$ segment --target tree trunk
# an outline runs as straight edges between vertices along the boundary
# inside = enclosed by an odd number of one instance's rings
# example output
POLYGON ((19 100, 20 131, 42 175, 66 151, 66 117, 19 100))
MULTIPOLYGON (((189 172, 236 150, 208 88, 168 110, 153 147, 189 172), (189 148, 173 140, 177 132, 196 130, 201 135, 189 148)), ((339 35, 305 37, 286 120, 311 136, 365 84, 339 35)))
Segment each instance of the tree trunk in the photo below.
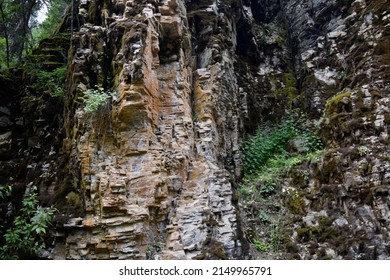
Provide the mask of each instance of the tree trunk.
POLYGON ((6 42, 6 64, 9 69, 10 57, 9 38, 8 33, 8 28, 6 23, 5 12, 3 8, 3 2, 1 2, 0 5, 0 9, 1 17, 3 25, 4 31, 4 35, 6 42))

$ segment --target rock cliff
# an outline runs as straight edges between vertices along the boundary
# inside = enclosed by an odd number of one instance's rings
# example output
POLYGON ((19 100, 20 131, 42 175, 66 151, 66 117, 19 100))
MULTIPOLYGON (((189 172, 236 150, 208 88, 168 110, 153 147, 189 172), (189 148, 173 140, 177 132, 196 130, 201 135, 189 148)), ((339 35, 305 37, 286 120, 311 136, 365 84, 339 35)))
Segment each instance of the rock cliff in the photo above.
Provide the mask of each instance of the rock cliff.
POLYGON ((344 259, 390 259, 389 187, 390 183, 389 142, 389 71, 390 17, 387 0, 326 1, 322 0, 198 0, 161 0, 103 1, 79 0, 61 28, 72 33, 67 59, 68 71, 64 101, 40 96, 27 87, 17 87, 2 77, 1 86, 0 133, 1 180, 11 184, 38 183, 42 202, 56 205, 60 210, 44 257, 62 259, 241 259, 257 258, 344 259), (302 111, 315 126, 326 148, 318 161, 306 161, 288 172, 270 201, 245 201, 237 195, 237 187, 242 177, 243 160, 242 149, 246 134, 254 132, 259 125, 276 123, 295 110, 302 111), (258 255, 252 248, 250 233, 264 231, 264 226, 253 213, 265 207, 282 221, 283 230, 279 253, 258 255), (106 103, 93 112, 84 110, 88 90, 98 87, 111 94, 106 103), (20 101, 9 97, 16 92, 21 92, 20 101), (39 155, 43 148, 51 152, 47 155, 39 155), (37 111, 32 110, 35 103, 42 104, 37 111), (10 178, 15 169, 21 173, 10 178), (28 133, 20 132, 30 126, 28 133))

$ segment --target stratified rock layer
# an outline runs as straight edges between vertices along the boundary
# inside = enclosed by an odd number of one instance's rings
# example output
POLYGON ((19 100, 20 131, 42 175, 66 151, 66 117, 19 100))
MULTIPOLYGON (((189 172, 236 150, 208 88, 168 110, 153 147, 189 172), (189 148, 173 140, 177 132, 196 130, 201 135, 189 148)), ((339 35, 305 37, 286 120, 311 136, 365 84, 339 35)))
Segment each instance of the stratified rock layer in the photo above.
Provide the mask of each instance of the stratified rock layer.
MULTIPOLYGON (((74 151, 75 168, 81 168, 79 184, 86 210, 85 217, 70 220, 65 226, 68 232, 62 257, 73 259, 86 258, 153 258, 176 259, 231 258, 251 257, 249 252, 244 252, 236 210, 233 204, 233 185, 241 173, 240 141, 244 130, 253 131, 259 122, 276 123, 292 109, 298 108, 313 120, 319 120, 320 131, 327 148, 321 161, 292 171, 280 188, 286 190, 281 207, 284 221, 287 258, 388 258, 388 178, 388 52, 385 47, 388 37, 387 1, 264 1, 260 0, 228 3, 211 1, 185 2, 173 0, 160 2, 115 1, 111 2, 81 1, 79 8, 82 25, 73 38, 67 120, 67 146, 74 151), (83 93, 97 84, 116 92, 108 104, 93 115, 84 114, 83 93), (290 207, 298 195, 300 209, 290 207), (342 245, 341 239, 349 240, 342 245)), ((245 209, 254 209, 243 205, 242 216, 248 215, 245 209)))
MULTIPOLYGON (((22 198, 26 184, 39 185, 40 202, 44 207, 54 203, 60 210, 41 258, 74 259, 237 259, 258 258, 319 259, 390 259, 390 216, 389 201, 390 175, 389 152, 390 97, 389 72, 390 18, 388 0, 246 0, 240 1, 124 0, 102 1, 80 0, 59 29, 72 33, 68 59, 67 90, 64 107, 61 98, 38 92, 32 85, 27 68, 10 72, 14 80, 0 73, 0 183, 14 186, 14 200, 0 203, 1 222, 7 226, 7 220, 22 198), (281 181, 274 196, 246 201, 236 195, 236 187, 242 175, 242 143, 246 133, 254 132, 260 124, 271 127, 293 111, 299 111, 315 126, 326 145, 322 156, 291 169, 281 181), (269 221, 261 221, 260 210, 272 214, 278 222, 277 252, 258 254, 250 243, 257 237, 259 242, 271 242, 264 237, 269 221), (113 92, 108 102, 92 113, 85 112, 86 91, 96 87, 113 92)), ((35 57, 45 59, 38 65, 50 67, 64 65, 66 53, 57 44, 67 48, 68 38, 59 36, 42 43, 35 57)))
POLYGON ((71 67, 69 107, 68 124, 68 137, 75 140, 70 144, 81 168, 80 185, 87 214, 82 218, 71 219, 65 226, 69 234, 66 240, 65 258, 74 259, 138 259, 151 258, 174 259, 231 258, 242 257, 241 246, 238 236, 237 214, 232 202, 232 178, 239 173, 239 147, 238 132, 239 124, 238 91, 233 68, 234 38, 226 38, 226 34, 234 34, 232 18, 229 13, 225 15, 218 14, 218 9, 210 3, 203 3, 188 10, 181 1, 169 0, 160 4, 156 2, 116 1, 112 4, 99 5, 94 1, 81 1, 79 12, 83 17, 84 23, 79 32, 74 34, 71 67), (93 88, 97 84, 116 91, 109 103, 91 115, 84 114, 83 104, 72 103, 82 97, 87 88, 93 88), (206 31, 208 37, 206 45, 198 46, 204 50, 196 56, 190 40, 203 40, 206 31), (96 17, 91 18, 92 10, 101 16, 101 25, 96 26, 96 17), (216 26, 209 25, 209 21, 216 21, 216 26), (196 26, 202 22, 208 23, 203 27, 196 26), (190 28, 199 28, 191 35, 190 28), (233 160, 225 167, 224 160, 233 160), (231 168, 232 174, 227 171, 226 167, 231 168))

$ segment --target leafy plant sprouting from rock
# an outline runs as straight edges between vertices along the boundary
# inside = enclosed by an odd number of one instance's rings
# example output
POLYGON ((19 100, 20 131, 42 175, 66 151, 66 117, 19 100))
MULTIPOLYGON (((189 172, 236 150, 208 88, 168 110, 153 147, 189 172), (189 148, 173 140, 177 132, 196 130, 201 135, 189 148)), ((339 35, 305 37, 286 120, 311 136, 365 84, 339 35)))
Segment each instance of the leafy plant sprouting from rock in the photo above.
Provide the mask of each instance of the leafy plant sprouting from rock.
POLYGON ((2 200, 6 197, 9 196, 12 191, 12 187, 10 186, 8 186, 0 185, 0 200, 2 200))
POLYGON ((55 97, 59 97, 63 96, 64 92, 64 87, 67 69, 65 66, 58 68, 51 72, 41 70, 37 72, 37 78, 35 83, 34 84, 35 88, 40 91, 47 92, 52 96, 55 97))
MULTIPOLYGON (((43 237, 46 235, 48 227, 49 227, 55 210, 54 208, 43 208, 39 206, 37 196, 37 188, 33 185, 24 197, 22 202, 22 206, 19 212, 14 219, 12 225, 2 234, 4 238, 4 244, 0 248, 0 259, 16 259, 20 257, 31 256, 37 255, 44 247, 43 237)), ((0 185, 0 200, 11 194, 12 188, 8 186, 6 187, 0 185)))
MULTIPOLYGON (((291 118, 285 120, 278 125, 271 127, 260 127, 254 135, 248 137, 244 149, 244 183, 241 188, 248 188, 264 197, 273 193, 278 182, 282 174, 286 172, 306 159, 311 159, 317 156, 323 147, 322 141, 316 136, 312 130, 305 125, 305 118, 295 119, 291 118)), ((249 191, 241 189, 244 193, 249 191)))
MULTIPOLYGON (((282 181, 284 176, 294 167, 305 161, 311 161, 315 160, 320 156, 323 146, 322 142, 315 134, 304 117, 291 117, 277 125, 269 127, 264 126, 260 127, 254 135, 248 137, 244 149, 244 179, 238 191, 243 203, 248 200, 251 205, 263 199, 270 199, 275 192, 282 181)), ((251 238, 251 242, 256 249, 261 252, 278 252, 281 250, 282 236, 282 230, 283 226, 279 217, 275 217, 279 214, 267 215, 265 211, 261 210, 258 218, 261 225, 262 223, 262 233, 260 234, 254 230, 251 238)))
POLYGON ((147 259, 153 259, 154 255, 155 255, 161 252, 162 248, 163 248, 163 244, 161 242, 157 242, 153 244, 148 246, 146 250, 146 255, 147 259))
POLYGON ((98 109, 107 103, 109 99, 113 94, 111 91, 107 91, 102 88, 103 87, 97 86, 93 89, 88 89, 84 94, 84 111, 89 114, 95 113, 98 109))
POLYGON ((107 132, 112 125, 110 99, 114 96, 114 92, 106 90, 100 86, 95 86, 95 89, 88 89, 84 94, 84 110, 91 123, 99 148, 103 143, 107 132))

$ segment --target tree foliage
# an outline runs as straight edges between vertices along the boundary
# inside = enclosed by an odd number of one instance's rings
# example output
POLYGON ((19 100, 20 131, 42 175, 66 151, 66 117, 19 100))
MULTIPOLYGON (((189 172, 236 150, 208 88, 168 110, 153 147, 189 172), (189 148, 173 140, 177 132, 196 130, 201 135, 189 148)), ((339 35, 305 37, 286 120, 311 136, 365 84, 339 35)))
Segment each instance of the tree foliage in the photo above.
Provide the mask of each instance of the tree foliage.
POLYGON ((55 26, 58 22, 69 0, 0 0, 0 68, 5 66, 8 67, 13 63, 21 60, 24 55, 29 53, 39 40, 45 37, 45 33, 53 33, 53 25, 55 26), (41 23, 38 20, 38 14, 45 4, 48 8, 47 19, 41 23), (35 31, 39 29, 39 32, 35 31))
POLYGON ((48 4, 48 8, 47 17, 41 24, 37 24, 35 28, 32 29, 32 35, 34 39, 34 42, 38 42, 54 33, 56 29, 54 27, 58 24, 59 20, 63 17, 66 9, 70 2, 70 0, 51 0, 48 4))

